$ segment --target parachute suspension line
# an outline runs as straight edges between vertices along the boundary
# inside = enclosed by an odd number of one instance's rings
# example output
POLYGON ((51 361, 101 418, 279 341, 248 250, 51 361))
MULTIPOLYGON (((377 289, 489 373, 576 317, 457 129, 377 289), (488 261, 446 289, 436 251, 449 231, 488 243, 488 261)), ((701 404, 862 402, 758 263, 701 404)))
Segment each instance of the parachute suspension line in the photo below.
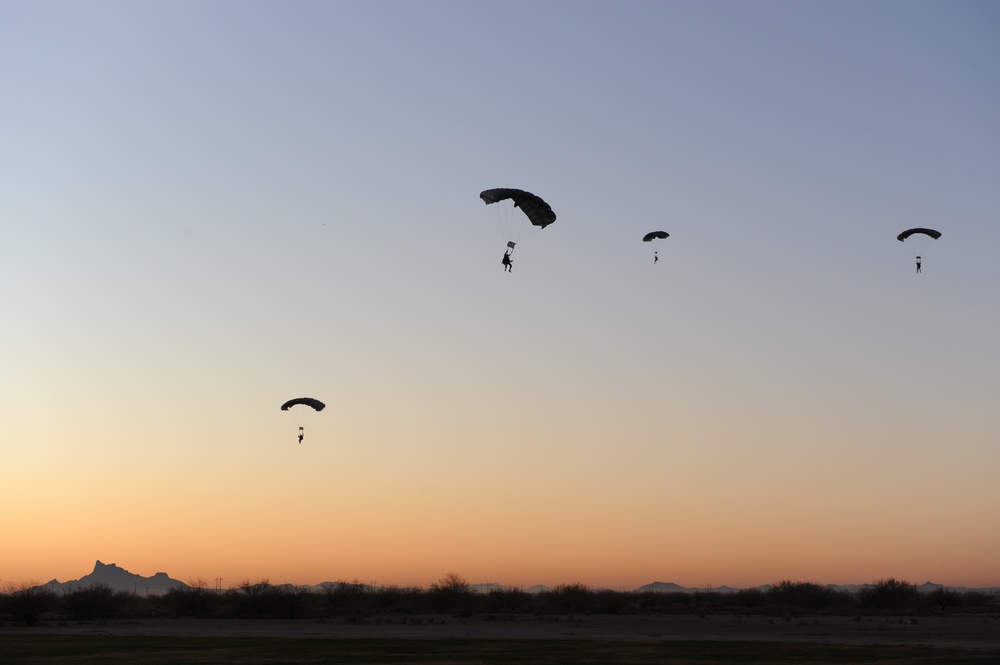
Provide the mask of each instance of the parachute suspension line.
POLYGON ((499 203, 492 205, 494 206, 493 213, 498 232, 503 239, 508 240, 510 239, 511 231, 508 214, 506 208, 499 203))
POLYGON ((304 437, 304 433, 305 425, 310 423, 313 412, 301 408, 296 410, 296 424, 298 428, 297 439, 298 443, 302 444, 304 437))
POLYGON ((499 234, 504 241, 518 243, 536 233, 541 228, 531 224, 514 204, 508 200, 490 205, 499 234))
POLYGON ((503 240, 517 242, 519 239, 519 229, 515 215, 516 211, 511 201, 505 201, 493 204, 494 212, 499 232, 503 240))
POLYGON ((528 225, 523 225, 518 228, 516 241, 521 241, 533 235, 539 231, 540 227, 532 226, 534 225, 526 224, 528 225))

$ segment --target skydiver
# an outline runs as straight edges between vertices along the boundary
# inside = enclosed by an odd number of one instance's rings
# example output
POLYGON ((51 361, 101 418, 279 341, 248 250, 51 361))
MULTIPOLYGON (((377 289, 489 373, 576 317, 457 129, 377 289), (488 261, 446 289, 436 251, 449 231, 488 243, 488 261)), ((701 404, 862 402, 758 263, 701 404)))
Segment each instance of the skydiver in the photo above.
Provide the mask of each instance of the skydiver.
POLYGON ((512 272, 512 262, 510 258, 510 250, 508 249, 503 256, 502 263, 504 267, 504 271, 512 272))
POLYGON ((658 255, 656 251, 654 251, 654 264, 659 261, 658 256, 658 255))
POLYGON ((304 428, 300 426, 299 428, 298 441, 300 445, 303 440, 304 436, 304 428))
POLYGON ((916 260, 916 271, 917 273, 921 273, 921 257, 917 255, 916 260))

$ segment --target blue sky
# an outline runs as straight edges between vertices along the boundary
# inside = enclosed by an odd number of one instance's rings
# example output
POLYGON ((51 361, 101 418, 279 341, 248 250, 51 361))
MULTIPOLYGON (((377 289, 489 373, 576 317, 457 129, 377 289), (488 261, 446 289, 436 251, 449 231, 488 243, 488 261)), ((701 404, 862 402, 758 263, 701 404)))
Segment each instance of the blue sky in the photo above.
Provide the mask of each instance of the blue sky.
POLYGON ((0 10, 0 81, 4 86, 0 200, 2 398, 9 408, 0 428, 8 479, 0 500, 10 510, 24 494, 45 493, 45 507, 16 516, 24 537, 0 578, 78 576, 77 567, 99 558, 148 575, 138 561, 179 576, 264 576, 308 583, 335 575, 427 584, 449 570, 502 583, 766 583, 782 576, 853 582, 888 576, 995 584, 998 523, 983 509, 1000 501, 990 471, 997 466, 1000 313, 996 296, 1000 159, 1000 8, 991 2, 202 2, 6 2, 0 10), (559 215, 556 223, 518 243, 511 275, 499 265, 505 242, 477 193, 491 187, 519 187, 543 196, 559 215), (314 543, 287 519, 300 526, 337 522, 328 558, 248 557, 240 533, 260 528, 294 544, 314 543), (303 447, 290 448, 296 427, 276 406, 300 394, 320 397, 331 407, 311 420, 303 447), (894 236, 911 225, 938 228, 944 236, 922 249, 924 273, 914 274, 912 249, 894 236), (545 545, 499 563, 487 549, 492 531, 545 545), (136 522, 164 522, 148 549, 117 535, 136 522), (394 557, 399 537, 422 540, 419 556, 394 557), (57 532, 75 534, 59 556, 41 555, 57 532), (650 246, 640 237, 660 228, 672 237, 650 246), (267 504, 254 489, 266 485, 281 497, 267 504), (178 476, 187 478, 185 499, 173 498, 178 476), (924 542, 934 532, 952 549, 924 542), (679 554, 673 542, 701 543, 679 554))

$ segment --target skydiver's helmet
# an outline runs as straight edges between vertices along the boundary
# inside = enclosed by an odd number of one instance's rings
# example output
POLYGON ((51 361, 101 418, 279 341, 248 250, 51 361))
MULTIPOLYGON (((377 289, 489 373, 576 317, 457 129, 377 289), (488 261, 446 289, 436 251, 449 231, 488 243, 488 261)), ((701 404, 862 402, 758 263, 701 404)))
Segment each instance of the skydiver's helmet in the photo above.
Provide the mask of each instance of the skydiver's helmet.
POLYGON ((511 249, 513 249, 515 246, 515 242, 513 241, 508 241, 507 243, 507 247, 511 249))

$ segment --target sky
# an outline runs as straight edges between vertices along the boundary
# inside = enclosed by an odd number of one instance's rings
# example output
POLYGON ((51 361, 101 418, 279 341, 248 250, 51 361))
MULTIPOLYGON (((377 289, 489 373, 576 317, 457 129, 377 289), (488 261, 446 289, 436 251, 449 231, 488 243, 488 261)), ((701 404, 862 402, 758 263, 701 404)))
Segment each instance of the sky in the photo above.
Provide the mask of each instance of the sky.
POLYGON ((629 590, 650 582, 745 587, 787 580, 848 585, 890 578, 971 587, 1000 586, 1000 408, 1000 224, 1000 4, 987 1, 709 1, 353 2, 9 0, 0 4, 0 513, 4 531, 0 583, 78 579, 99 559, 147 576, 163 570, 178 580, 310 584, 340 580, 427 587, 445 575, 514 586, 574 584, 629 590), (508 240, 478 193, 497 186, 529 190, 552 205, 557 222, 517 240, 510 274, 499 263, 508 240), (895 237, 910 226, 938 229, 942 238, 916 247, 895 237), (321 398, 325 411, 278 409, 288 398, 321 398), (671 237, 643 244, 654 229, 671 237))

